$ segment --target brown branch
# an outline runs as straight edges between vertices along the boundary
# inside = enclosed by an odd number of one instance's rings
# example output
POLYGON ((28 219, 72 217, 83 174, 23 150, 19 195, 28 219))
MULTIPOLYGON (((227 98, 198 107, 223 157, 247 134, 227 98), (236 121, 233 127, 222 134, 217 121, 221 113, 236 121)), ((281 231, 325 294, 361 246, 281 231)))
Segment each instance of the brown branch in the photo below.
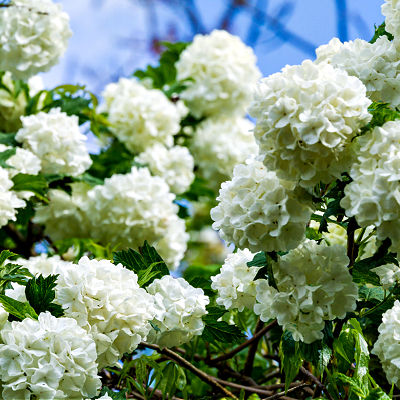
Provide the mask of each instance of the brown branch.
POLYGON ((286 394, 291 393, 297 391, 297 390, 305 387, 309 385, 305 383, 302 383, 286 391, 278 393, 263 399, 261 400, 269 400, 282 399, 284 398, 286 394))
MULTIPOLYGON (((255 356, 257 352, 259 341, 261 338, 261 336, 257 336, 259 337, 251 343, 253 344, 250 345, 247 357, 243 371, 243 375, 251 376, 251 372, 252 373, 255 356)), ((258 321, 254 332, 254 336, 259 332, 261 331, 264 326, 264 322, 259 319, 258 321)))
POLYGON ((210 360, 210 364, 214 364, 230 359, 242 350, 250 345, 255 342, 259 342, 257 341, 270 330, 277 325, 277 321, 275 320, 266 326, 254 335, 254 336, 231 351, 223 355, 210 360))
POLYGON ((304 367, 300 367, 300 372, 306 377, 316 384, 324 393, 326 397, 330 400, 333 400, 332 396, 331 396, 326 387, 322 382, 309 371, 305 368, 304 367))
POLYGON ((223 392, 227 396, 234 399, 239 400, 236 396, 227 389, 217 382, 215 378, 209 375, 196 367, 178 354, 167 348, 160 348, 158 345, 142 342, 141 345, 148 348, 152 349, 156 351, 160 354, 162 354, 168 357, 190 371, 197 376, 202 380, 207 383, 211 386, 218 390, 223 392))
POLYGON ((226 386, 229 386, 236 389, 242 390, 253 393, 264 395, 269 395, 273 394, 273 392, 269 390, 264 390, 257 387, 246 386, 217 378, 215 378, 218 382, 226 386))

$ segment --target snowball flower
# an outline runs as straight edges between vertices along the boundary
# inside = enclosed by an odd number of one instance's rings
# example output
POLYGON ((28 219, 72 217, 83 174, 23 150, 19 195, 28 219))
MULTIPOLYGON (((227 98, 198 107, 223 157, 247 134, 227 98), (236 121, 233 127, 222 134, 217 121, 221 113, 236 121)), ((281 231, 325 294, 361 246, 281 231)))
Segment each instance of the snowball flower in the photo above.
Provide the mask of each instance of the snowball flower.
POLYGON ((70 195, 63 190, 57 189, 52 189, 48 191, 49 204, 45 205, 40 205, 36 208, 36 212, 32 222, 39 224, 45 225, 45 233, 55 241, 70 238, 86 238, 91 237, 92 229, 90 222, 90 216, 86 212, 86 203, 88 199, 87 194, 91 187, 86 184, 77 182, 70 185, 72 190, 70 195))
POLYGON ((6 225, 10 220, 15 221, 16 219, 17 209, 23 207, 27 204, 15 194, 16 193, 9 189, 13 188, 13 183, 9 177, 8 170, 0 167, 0 227, 6 225))
POLYGON ((147 165, 152 174, 163 178, 169 186, 173 193, 180 194, 186 191, 190 186, 194 179, 194 161, 192 156, 186 147, 178 146, 174 146, 169 149, 160 144, 156 144, 150 147, 149 147, 135 159, 138 162, 147 165))
POLYGON ((280 73, 276 73, 262 80, 257 89, 254 100, 249 110, 250 114, 258 120, 254 131, 264 163, 271 170, 276 171, 279 178, 293 181, 306 188, 311 188, 320 182, 329 183, 340 176, 351 165, 352 159, 351 142, 363 126, 372 118, 367 109, 371 102, 366 96, 366 88, 358 78, 350 76, 344 71, 337 69, 326 63, 315 64, 308 60, 297 66, 286 66, 280 73))
POLYGON ((188 282, 182 278, 174 278, 171 276, 167 275, 159 279, 155 279, 147 288, 148 293, 154 296, 154 299, 156 312, 153 323, 159 329, 153 329, 151 334, 149 340, 164 347, 174 347, 188 342, 195 336, 203 334, 204 324, 201 317, 207 314, 206 306, 209 302, 208 296, 205 296, 203 290, 192 286, 188 282))
POLYGON ((256 58, 252 49, 244 44, 238 37, 221 30, 214 30, 210 35, 196 35, 191 43, 181 54, 179 59, 175 65, 177 70, 177 80, 185 80, 186 89, 180 95, 195 117, 225 114, 241 113, 246 109, 251 100, 254 85, 261 75, 256 65, 256 58))
POLYGON ((145 240, 158 249, 159 242, 164 251, 160 254, 167 259, 174 259, 174 264, 169 267, 176 267, 183 255, 188 238, 185 232, 185 226, 177 216, 178 206, 172 203, 176 196, 170 192, 169 188, 165 181, 159 177, 152 176, 147 168, 139 168, 134 167, 128 175, 116 174, 109 178, 105 179, 104 185, 97 185, 87 193, 88 198, 85 204, 87 215, 93 228, 92 235, 102 243, 117 246, 136 248, 143 245, 145 240), (170 235, 174 236, 177 241, 175 245, 170 235), (179 261, 176 256, 178 247, 179 261))
POLYGON ((157 89, 148 89, 134 79, 121 78, 117 83, 112 83, 107 86, 102 94, 105 100, 104 109, 108 114, 108 118, 111 124, 110 128, 117 138, 126 145, 129 150, 133 152, 140 152, 157 143, 167 146, 173 146, 173 136, 180 131, 180 110, 165 96, 163 92, 157 89))
POLYGON ((291 332, 295 340, 310 343, 323 337, 322 331, 326 320, 343 319, 346 313, 355 309, 358 296, 358 286, 353 282, 347 266, 349 262, 345 247, 338 245, 329 246, 324 243, 318 244, 314 241, 306 240, 296 248, 280 258, 273 266, 274 276, 278 290, 270 288, 266 280, 257 280, 257 303, 254 307, 254 311, 264 322, 275 317, 283 329, 291 332))
POLYGON ((27 318, 20 322, 7 323, 0 332, 1 337, 0 352, 0 377, 3 389, 2 399, 21 399, 30 400, 32 395, 41 399, 67 399, 87 397, 94 397, 100 389, 101 385, 100 377, 97 375, 96 346, 90 335, 77 325, 76 321, 70 318, 56 318, 47 312, 39 315, 38 320, 27 318))
POLYGON ((360 39, 343 43, 338 39, 334 38, 326 45, 321 46, 316 50, 317 58, 317 63, 326 62, 337 68, 344 70, 350 75, 354 76, 360 79, 366 87, 368 97, 374 101, 381 101, 390 103, 394 106, 400 105, 400 60, 396 45, 385 36, 381 36, 372 44, 360 39))
POLYGON ((237 164, 244 163, 247 158, 258 153, 258 148, 253 133, 254 124, 246 118, 233 116, 229 117, 208 118, 198 125, 194 134, 190 142, 190 149, 199 168, 200 172, 209 183, 214 187, 219 188, 222 182, 231 178, 234 168, 237 164))
POLYGON ((260 267, 248 267, 247 263, 253 260, 254 254, 247 249, 242 250, 238 249, 236 253, 228 255, 218 275, 211 277, 212 283, 211 288, 218 291, 218 296, 216 300, 217 304, 222 305, 228 310, 237 308, 240 312, 245 308, 252 309, 255 303, 256 297, 256 283, 254 279, 260 267))
POLYGON ((350 170, 350 175, 353 181, 344 188, 345 195, 340 204, 345 210, 349 217, 354 216, 361 227, 372 225, 377 227, 377 238, 381 240, 389 237, 392 242, 392 251, 400 252, 400 207, 399 203, 400 177, 399 171, 400 157, 400 141, 398 133, 400 128, 400 121, 390 121, 379 127, 375 127, 373 131, 362 136, 358 139, 359 145, 358 157, 357 161, 350 170))
MULTIPOLYGON (((19 147, 15 147, 15 154, 10 157, 6 160, 6 164, 12 168, 7 168, 10 178, 11 178, 20 173, 24 174, 37 175, 41 168, 41 162, 39 158, 34 154, 30 151, 19 147)), ((0 153, 9 150, 13 149, 13 147, 0 144, 0 153)))
POLYGON ((117 365, 120 358, 125 352, 132 352, 142 340, 145 340, 151 327, 149 322, 154 316, 153 298, 144 289, 140 288, 137 282, 137 275, 120 264, 115 265, 107 260, 91 260, 86 257, 82 257, 77 265, 71 263, 58 270, 59 276, 57 281, 56 294, 56 302, 63 307, 65 316, 75 319, 81 327, 91 334, 96 344, 97 354, 97 361, 100 368, 117 365))
POLYGON ((252 252, 265 251, 284 251, 294 248, 304 239, 306 226, 311 216, 311 208, 307 205, 308 200, 302 193, 292 190, 291 186, 286 182, 279 180, 275 172, 268 171, 260 161, 254 160, 248 160, 245 164, 241 164, 235 167, 232 180, 222 183, 217 201, 219 202, 217 206, 211 210, 211 218, 215 221, 212 226, 219 231, 220 237, 242 249, 247 248, 252 252))
POLYGON ((400 282, 400 267, 394 264, 386 264, 381 266, 371 269, 371 271, 376 273, 379 276, 381 285, 382 284, 383 289, 388 289, 396 283, 400 282))
POLYGON ((65 174, 75 176, 80 175, 91 166, 91 160, 85 145, 86 138, 80 131, 77 116, 70 116, 58 109, 53 109, 48 113, 41 112, 35 115, 26 116, 21 118, 23 127, 17 132, 16 140, 22 143, 24 148, 29 150, 41 159, 43 173, 50 174, 65 174))
POLYGON ((381 11, 385 18, 385 30, 394 36, 394 40, 397 42, 400 38, 400 29, 399 25, 400 21, 400 4, 398 0, 385 0, 384 4, 381 7, 381 11))
POLYGON ((378 356, 389 383, 394 384, 398 387, 400 387, 400 343, 399 339, 400 323, 400 302, 396 300, 393 307, 385 312, 382 317, 382 322, 378 328, 379 334, 378 339, 375 343, 371 352, 378 356))
POLYGON ((60 255, 48 256, 48 254, 43 253, 38 256, 31 257, 27 259, 20 258, 15 261, 10 262, 20 265, 29 270, 30 273, 36 276, 41 275, 45 276, 59 274, 62 269, 67 267, 71 265, 71 263, 61 259, 60 255))
POLYGON ((62 11, 61 4, 55 4, 50 0, 12 0, 9 6, 0 8, 0 70, 9 71, 18 79, 26 79, 38 73, 47 71, 56 64, 66 50, 68 41, 72 33, 69 27, 69 15, 62 11))

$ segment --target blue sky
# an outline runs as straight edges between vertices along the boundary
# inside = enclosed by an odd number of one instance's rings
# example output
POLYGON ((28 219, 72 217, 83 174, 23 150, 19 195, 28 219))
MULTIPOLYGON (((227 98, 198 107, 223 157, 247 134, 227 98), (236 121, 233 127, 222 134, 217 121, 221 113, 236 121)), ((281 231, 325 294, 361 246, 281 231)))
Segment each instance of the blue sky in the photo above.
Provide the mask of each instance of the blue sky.
MULTIPOLYGON (((153 11, 143 6, 144 1, 126 0, 59 0, 70 16, 73 33, 67 52, 59 64, 43 76, 47 87, 68 83, 87 84, 89 89, 99 93, 106 83, 127 75, 149 63, 156 63, 157 55, 149 49, 149 43, 155 34, 162 39, 171 35, 183 40, 190 40, 193 36, 193 30, 186 21, 181 7, 173 7, 177 0, 164 1, 167 5, 157 1, 153 11)), ((326 43, 333 37, 338 35, 335 0, 253 0, 251 4, 256 4, 269 15, 279 15, 279 20, 289 32, 300 37, 309 46, 307 52, 276 38, 273 31, 264 27, 260 29, 260 39, 254 47, 259 66, 264 76, 278 71, 287 64, 299 64, 306 58, 312 58, 312 47, 326 43)), ((348 30, 348 39, 362 38, 368 40, 372 37, 374 23, 379 24, 384 20, 379 10, 383 0, 347 0, 348 30)), ((210 31, 217 25, 227 6, 229 0, 196 0, 203 30, 210 31)), ((239 13, 232 27, 232 31, 248 41, 250 27, 253 18, 245 13, 239 13)))

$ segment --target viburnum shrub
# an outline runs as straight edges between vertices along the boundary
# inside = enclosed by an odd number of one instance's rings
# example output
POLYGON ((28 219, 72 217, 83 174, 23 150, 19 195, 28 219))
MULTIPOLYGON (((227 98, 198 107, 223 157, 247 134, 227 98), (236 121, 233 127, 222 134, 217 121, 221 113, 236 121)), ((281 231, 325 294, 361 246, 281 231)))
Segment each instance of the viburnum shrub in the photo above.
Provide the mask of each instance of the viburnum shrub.
POLYGON ((387 22, 378 27, 372 40, 341 43, 336 37, 316 50, 316 58, 261 79, 253 50, 224 30, 196 36, 192 43, 165 43, 158 66, 149 66, 106 86, 99 99, 83 86, 66 84, 47 91, 36 74, 54 66, 65 51, 70 33, 68 14, 50 0, 13 0, 0 3, 0 264, 0 399, 13 399, 271 399, 388 400, 400 396, 400 108, 400 1, 386 0, 381 10, 387 22), (99 150, 90 154, 88 141, 95 141, 99 150))

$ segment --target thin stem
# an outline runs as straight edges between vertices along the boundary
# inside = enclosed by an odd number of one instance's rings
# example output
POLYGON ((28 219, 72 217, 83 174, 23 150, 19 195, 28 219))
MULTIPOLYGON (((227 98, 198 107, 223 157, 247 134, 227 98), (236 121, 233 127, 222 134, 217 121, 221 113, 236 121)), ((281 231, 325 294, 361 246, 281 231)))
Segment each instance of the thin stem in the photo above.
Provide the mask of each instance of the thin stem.
POLYGON ((264 400, 272 400, 279 399, 285 397, 286 394, 291 393, 309 385, 305 383, 302 383, 292 388, 287 390, 286 392, 284 391, 273 395, 263 399, 264 400))
POLYGON ((197 376, 202 380, 210 385, 216 389, 220 390, 227 396, 234 399, 238 400, 238 398, 228 390, 216 381, 214 377, 207 374, 201 370, 196 367, 178 354, 166 348, 161 348, 156 345, 143 342, 140 344, 148 348, 152 349, 156 351, 160 354, 162 354, 168 357, 190 371, 197 376))
POLYGON ((223 355, 216 358, 210 360, 210 363, 214 363, 213 364, 230 359, 238 353, 245 348, 249 346, 254 342, 258 342, 258 340, 270 330, 277 325, 277 321, 276 320, 267 325, 258 332, 250 339, 240 345, 231 351, 223 355))
MULTIPOLYGON (((243 371, 243 375, 251 376, 252 371, 255 357, 260 339, 261 339, 261 336, 258 336, 257 340, 253 341, 254 342, 250 345, 247 357, 243 371)), ((255 336, 259 331, 261 331, 264 326, 264 322, 259 319, 256 326, 254 333, 255 336)))
POLYGON ((332 396, 330 394, 325 386, 320 380, 304 367, 300 367, 300 372, 309 379, 317 385, 324 393, 324 394, 328 399, 329 400, 333 400, 332 396))
POLYGON ((233 388, 243 390, 249 392, 264 395, 268 395, 266 396, 273 394, 273 392, 272 391, 263 389, 256 387, 247 386, 235 383, 217 378, 215 378, 218 382, 226 386, 229 386, 233 388))

